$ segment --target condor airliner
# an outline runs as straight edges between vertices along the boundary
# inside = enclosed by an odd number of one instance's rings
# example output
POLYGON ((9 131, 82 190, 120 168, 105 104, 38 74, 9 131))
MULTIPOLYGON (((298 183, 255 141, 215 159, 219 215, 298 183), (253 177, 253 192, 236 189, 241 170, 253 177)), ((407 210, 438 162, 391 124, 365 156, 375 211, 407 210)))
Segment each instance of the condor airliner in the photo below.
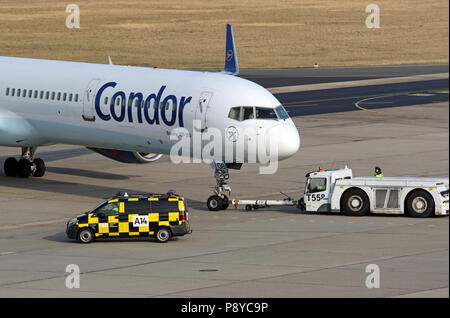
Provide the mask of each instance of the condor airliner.
POLYGON ((175 128, 185 128, 190 134, 196 129, 204 134, 210 128, 215 128, 223 132, 230 128, 239 129, 254 127, 260 132, 268 131, 277 138, 270 139, 277 143, 278 159, 285 159, 297 152, 300 146, 300 139, 297 129, 279 101, 264 88, 252 82, 235 76, 239 72, 231 26, 227 24, 227 38, 224 70, 219 73, 124 66, 108 64, 97 64, 5 57, 0 57, 0 145, 21 148, 21 156, 18 160, 12 156, 4 161, 4 171, 7 176, 42 177, 45 172, 44 160, 34 157, 38 147, 54 144, 67 144, 84 146, 112 159, 127 163, 150 163, 169 153, 175 142, 170 137, 170 132, 175 128), (194 120, 200 124, 194 127, 194 120))

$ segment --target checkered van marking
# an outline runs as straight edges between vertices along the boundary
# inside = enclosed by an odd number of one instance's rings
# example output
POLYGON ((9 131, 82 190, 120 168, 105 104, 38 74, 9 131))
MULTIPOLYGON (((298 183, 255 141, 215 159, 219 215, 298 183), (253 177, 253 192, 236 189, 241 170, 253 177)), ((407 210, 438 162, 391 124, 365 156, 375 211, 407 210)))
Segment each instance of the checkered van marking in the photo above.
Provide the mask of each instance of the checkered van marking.
POLYGON ((161 226, 180 225, 182 224, 182 214, 185 210, 184 199, 180 197, 172 198, 162 198, 155 196, 156 197, 142 198, 114 199, 107 202, 110 203, 119 202, 119 215, 109 216, 105 220, 101 220, 92 213, 88 214, 87 222, 84 223, 80 222, 78 227, 90 227, 94 232, 96 237, 118 237, 141 236, 149 236, 154 235, 156 229, 161 226), (160 201, 164 202, 178 202, 177 211, 165 212, 131 213, 127 213, 125 206, 127 202, 136 202, 139 201, 145 201, 156 202, 160 201), (145 216, 148 221, 148 225, 136 226, 133 221, 133 218, 138 216, 145 216))

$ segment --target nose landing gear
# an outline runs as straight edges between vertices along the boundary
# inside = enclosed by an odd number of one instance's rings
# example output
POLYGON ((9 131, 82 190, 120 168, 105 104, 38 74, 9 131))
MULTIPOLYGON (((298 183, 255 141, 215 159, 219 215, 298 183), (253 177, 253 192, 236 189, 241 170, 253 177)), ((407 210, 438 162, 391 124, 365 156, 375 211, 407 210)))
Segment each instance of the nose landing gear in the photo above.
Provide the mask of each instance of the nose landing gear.
POLYGON ((10 177, 17 176, 23 178, 27 178, 31 176, 37 177, 41 177, 45 175, 46 168, 45 164, 43 160, 39 158, 34 159, 34 154, 36 150, 36 147, 23 147, 21 159, 17 160, 17 159, 13 157, 6 158, 4 165, 4 169, 5 175, 10 177))
POLYGON ((210 211, 215 211, 224 210, 228 208, 229 204, 229 197, 231 194, 231 188, 226 182, 229 178, 228 168, 224 162, 216 162, 211 162, 211 167, 216 170, 214 174, 216 181, 216 185, 214 188, 214 195, 210 196, 207 201, 207 206, 210 211))

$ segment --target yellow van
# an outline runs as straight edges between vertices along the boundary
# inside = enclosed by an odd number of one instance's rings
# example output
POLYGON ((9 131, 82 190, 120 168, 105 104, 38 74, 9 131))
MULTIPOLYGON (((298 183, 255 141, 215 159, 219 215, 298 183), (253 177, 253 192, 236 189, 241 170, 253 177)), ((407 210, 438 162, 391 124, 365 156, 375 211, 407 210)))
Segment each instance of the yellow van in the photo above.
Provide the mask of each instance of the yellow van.
POLYGON ((181 236, 191 233, 189 222, 189 215, 186 209, 184 198, 172 193, 165 194, 136 194, 130 195, 126 194, 120 194, 102 203, 94 209, 68 221, 66 231, 67 236, 72 239, 76 239, 82 243, 89 243, 98 238, 131 237, 154 237, 159 242, 167 242, 174 236, 181 236))

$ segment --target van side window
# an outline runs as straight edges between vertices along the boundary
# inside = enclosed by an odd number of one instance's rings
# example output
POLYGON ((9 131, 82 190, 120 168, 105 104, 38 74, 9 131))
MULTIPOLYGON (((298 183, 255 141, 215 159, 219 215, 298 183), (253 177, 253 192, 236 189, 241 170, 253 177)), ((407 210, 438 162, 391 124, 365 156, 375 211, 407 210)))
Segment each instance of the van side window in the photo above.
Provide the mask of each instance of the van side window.
POLYGON ((150 202, 147 200, 140 200, 138 201, 125 201, 125 213, 129 214, 142 213, 149 213, 150 211, 150 202))
POLYGON ((325 191, 327 186, 327 179, 325 178, 312 178, 309 180, 308 189, 308 193, 314 193, 318 192, 325 191))
POLYGON ((117 215, 119 211, 119 204, 116 202, 112 202, 114 203, 108 203, 97 209, 97 210, 95 213, 96 216, 101 213, 105 214, 105 216, 110 216, 117 215))
POLYGON ((151 203, 151 208, 152 212, 178 212, 179 210, 178 201, 173 201, 159 200, 157 201, 150 201, 151 203))

